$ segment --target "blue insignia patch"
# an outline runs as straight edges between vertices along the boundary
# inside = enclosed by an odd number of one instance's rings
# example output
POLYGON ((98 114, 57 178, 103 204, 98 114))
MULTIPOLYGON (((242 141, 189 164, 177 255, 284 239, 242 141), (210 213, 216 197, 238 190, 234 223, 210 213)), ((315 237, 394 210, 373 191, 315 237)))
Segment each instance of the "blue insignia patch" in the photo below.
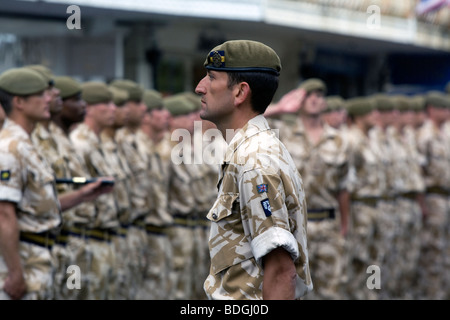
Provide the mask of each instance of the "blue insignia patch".
POLYGON ((267 199, 262 200, 261 203, 263 209, 266 216, 267 217, 271 216, 272 215, 271 208, 269 201, 269 199, 265 198, 267 199))
POLYGON ((260 193, 267 192, 268 188, 268 185, 266 184, 261 184, 256 186, 258 193, 260 193))
POLYGON ((0 173, 0 180, 3 181, 8 181, 10 178, 10 170, 2 170, 0 173))

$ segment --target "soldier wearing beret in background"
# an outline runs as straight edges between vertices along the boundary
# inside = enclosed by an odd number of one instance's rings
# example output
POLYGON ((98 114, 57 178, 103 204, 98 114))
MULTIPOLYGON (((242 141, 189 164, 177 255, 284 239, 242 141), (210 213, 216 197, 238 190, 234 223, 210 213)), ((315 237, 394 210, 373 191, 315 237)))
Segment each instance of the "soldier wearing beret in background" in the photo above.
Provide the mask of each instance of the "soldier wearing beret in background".
POLYGON ((348 152, 346 143, 341 137, 340 132, 326 123, 323 118, 327 105, 325 98, 327 86, 320 78, 311 78, 302 82, 298 88, 306 92, 302 99, 297 101, 298 109, 296 113, 291 113, 296 118, 280 127, 280 139, 291 154, 303 179, 304 186, 307 197, 308 225, 308 240, 314 290, 306 299, 336 299, 339 295, 339 291, 344 274, 344 262, 343 258, 345 238, 348 228, 349 204, 349 193, 347 189, 348 165, 348 152))
POLYGON ((201 95, 202 107, 200 118, 214 122, 229 145, 219 172, 217 199, 207 216, 211 223, 209 243, 211 262, 210 272, 203 286, 209 299, 299 299, 313 289, 308 260, 306 202, 302 179, 290 154, 271 129, 263 115, 278 87, 278 76, 281 69, 280 59, 274 50, 263 43, 247 40, 235 40, 226 42, 212 49, 207 56, 204 64, 208 73, 198 84, 194 92, 201 95))
POLYGON ((114 173, 115 186, 114 190, 114 194, 120 226, 111 232, 111 240, 116 256, 115 263, 116 284, 112 291, 111 299, 122 299, 135 298, 132 294, 135 290, 132 286, 129 254, 132 249, 129 245, 128 232, 128 228, 131 222, 131 215, 132 211, 131 200, 131 190, 136 187, 135 181, 128 163, 127 158, 123 150, 119 145, 116 138, 117 131, 124 127, 128 117, 128 110, 127 103, 129 96, 127 91, 117 88, 109 86, 108 88, 112 95, 112 101, 115 106, 114 110, 115 116, 112 125, 105 127, 100 134, 102 152, 105 158, 108 162, 109 167, 114 173))
POLYGON ((191 143, 194 129, 194 122, 195 118, 194 107, 183 94, 180 93, 164 98, 163 102, 166 109, 170 111, 169 129, 171 133, 171 149, 169 162, 169 179, 168 210, 174 221, 167 232, 172 245, 172 268, 170 276, 171 290, 169 296, 174 299, 192 299, 192 294, 193 283, 192 271, 195 267, 193 263, 194 247, 194 236, 193 225, 195 214, 196 204, 193 186, 195 178, 190 170, 193 162, 192 158, 193 152, 191 143))
MULTIPOLYGON (((114 177, 115 173, 103 151, 100 135, 102 130, 113 125, 115 120, 115 106, 112 101, 113 95, 104 82, 90 81, 82 84, 82 97, 87 103, 86 113, 83 122, 77 125, 69 135, 71 141, 76 151, 83 159, 91 177, 105 176, 114 177)), ((95 202, 96 210, 95 218, 91 223, 87 232, 90 247, 92 251, 92 259, 89 277, 89 299, 114 299, 115 279, 115 262, 116 256, 113 244, 111 242, 111 235, 116 233, 120 225, 114 194, 110 193, 97 198, 95 202)))
MULTIPOLYGON (((81 96, 81 85, 76 81, 68 77, 54 77, 50 70, 46 68, 42 69, 35 67, 39 71, 50 83, 49 87, 53 93, 53 107, 50 107, 51 119, 39 122, 32 134, 32 140, 54 171, 55 178, 66 178, 79 177, 90 178, 83 160, 76 152, 63 128, 59 126, 62 112, 66 107, 67 99, 77 95, 81 96), (61 107, 58 100, 62 100, 61 107)), ((54 277, 55 290, 54 299, 82 299, 87 297, 88 283, 88 277, 81 277, 81 290, 70 290, 67 286, 67 278, 71 275, 67 273, 67 267, 74 264, 80 267, 81 272, 87 274, 89 269, 90 253, 79 229, 85 227, 86 223, 95 218, 95 208, 92 202, 85 202, 75 207, 62 213, 63 221, 62 226, 52 250, 57 266, 54 277)), ((59 195, 77 188, 74 184, 58 183, 56 187, 59 195)), ((85 108, 84 101, 81 108, 85 108)))
POLYGON ((346 101, 346 108, 352 123, 348 131, 350 178, 351 205, 349 221, 348 254, 348 264, 347 268, 348 282, 345 289, 349 291, 344 294, 351 299, 375 299, 373 291, 368 289, 365 283, 367 279, 366 268, 374 262, 373 251, 377 248, 372 248, 375 234, 375 221, 380 212, 377 205, 382 193, 386 189, 384 172, 378 151, 370 142, 369 133, 378 121, 379 112, 374 107, 374 103, 371 99, 364 97, 354 97, 346 101))
POLYGON ((344 99, 339 96, 329 96, 325 98, 326 102, 326 107, 322 115, 322 119, 330 126, 336 129, 341 129, 345 127, 347 122, 347 112, 344 105, 344 99))
POLYGON ((31 135, 37 122, 50 119, 49 105, 50 97, 48 90, 49 83, 37 72, 28 68, 18 68, 5 71, 0 77, 0 102, 7 116, 3 128, 0 133, 0 235, 0 299, 52 299, 53 265, 51 250, 61 223, 61 212, 111 191, 111 187, 101 187, 101 179, 82 188, 57 196, 53 170, 31 142, 31 135))
POLYGON ((425 96, 425 108, 428 118, 418 132, 417 139, 418 150, 423 155, 425 160, 423 170, 426 187, 425 205, 426 211, 422 233, 422 243, 418 281, 421 294, 431 299, 447 299, 448 297, 450 279, 448 277, 448 269, 450 264, 447 253, 450 215, 450 187, 450 146, 449 137, 445 130, 445 124, 448 119, 448 114, 450 107, 450 100, 446 94, 438 91, 428 91, 425 96), (446 274, 447 279, 441 275, 446 274))
POLYGON ((170 286, 169 278, 172 268, 172 247, 167 232, 173 222, 173 218, 168 211, 168 187, 169 180, 168 165, 170 160, 167 156, 162 154, 160 147, 162 144, 171 142, 167 136, 170 114, 168 110, 164 107, 163 99, 161 93, 153 89, 145 89, 143 96, 143 101, 147 108, 140 125, 139 138, 140 148, 148 153, 149 165, 149 175, 152 182, 152 190, 156 200, 150 215, 146 216, 145 221, 145 226, 147 234, 147 247, 153 249, 148 251, 149 255, 144 276, 143 294, 141 298, 154 300, 165 299, 169 299, 170 286))
POLYGON ((130 297, 137 298, 143 288, 143 279, 148 261, 149 251, 153 250, 147 246, 147 235, 144 221, 156 204, 149 172, 149 162, 148 153, 140 147, 138 136, 142 133, 140 127, 146 108, 142 99, 144 90, 138 83, 128 79, 116 79, 111 82, 109 86, 125 90, 128 94, 128 98, 125 106, 128 110, 128 115, 123 127, 117 130, 115 137, 120 148, 126 156, 134 181, 134 186, 130 190, 130 198, 132 206, 131 217, 131 221, 128 231, 128 236, 130 251, 129 256, 132 270, 131 287, 134 291, 130 293, 130 297))

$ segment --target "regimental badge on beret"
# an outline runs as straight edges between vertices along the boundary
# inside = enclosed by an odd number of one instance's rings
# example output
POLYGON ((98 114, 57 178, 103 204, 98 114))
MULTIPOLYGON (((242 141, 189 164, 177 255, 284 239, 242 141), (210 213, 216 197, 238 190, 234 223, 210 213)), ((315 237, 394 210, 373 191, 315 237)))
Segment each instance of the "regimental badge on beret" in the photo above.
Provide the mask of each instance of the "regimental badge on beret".
POLYGON ((10 178, 10 170, 3 170, 1 171, 0 172, 0 180, 3 181, 8 181, 10 178))
POLYGON ((212 64, 213 67, 218 68, 225 67, 225 52, 222 50, 218 51, 214 51, 210 52, 210 54, 209 59, 212 64))

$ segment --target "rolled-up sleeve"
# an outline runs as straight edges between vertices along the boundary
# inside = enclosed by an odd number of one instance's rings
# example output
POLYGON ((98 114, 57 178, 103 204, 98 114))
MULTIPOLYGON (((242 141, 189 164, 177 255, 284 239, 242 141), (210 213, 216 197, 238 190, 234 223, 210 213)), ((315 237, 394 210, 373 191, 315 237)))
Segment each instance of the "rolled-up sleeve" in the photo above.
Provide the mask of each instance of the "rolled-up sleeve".
POLYGON ((298 243, 291 231, 290 221, 288 211, 284 186, 280 177, 277 173, 270 169, 263 169, 248 170, 242 176, 240 188, 242 219, 244 229, 250 237, 253 254, 258 264, 262 265, 260 260, 268 253, 278 247, 282 247, 291 254, 294 261, 298 259, 299 255, 298 243))

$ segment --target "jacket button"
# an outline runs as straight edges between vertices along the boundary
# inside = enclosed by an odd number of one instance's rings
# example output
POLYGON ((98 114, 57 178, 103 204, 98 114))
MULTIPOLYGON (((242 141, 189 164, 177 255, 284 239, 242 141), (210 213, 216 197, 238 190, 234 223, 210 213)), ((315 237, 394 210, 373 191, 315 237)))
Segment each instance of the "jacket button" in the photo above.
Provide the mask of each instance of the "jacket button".
POLYGON ((217 215, 218 214, 214 213, 213 212, 212 217, 215 221, 217 219, 217 215))

